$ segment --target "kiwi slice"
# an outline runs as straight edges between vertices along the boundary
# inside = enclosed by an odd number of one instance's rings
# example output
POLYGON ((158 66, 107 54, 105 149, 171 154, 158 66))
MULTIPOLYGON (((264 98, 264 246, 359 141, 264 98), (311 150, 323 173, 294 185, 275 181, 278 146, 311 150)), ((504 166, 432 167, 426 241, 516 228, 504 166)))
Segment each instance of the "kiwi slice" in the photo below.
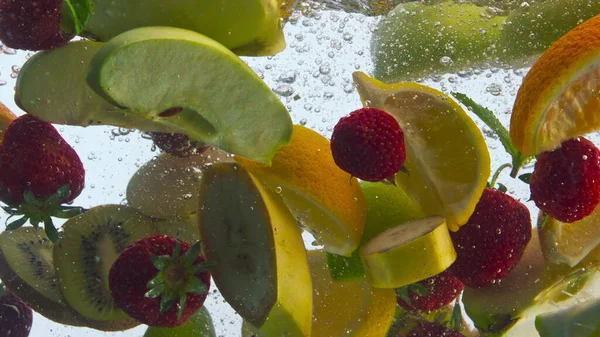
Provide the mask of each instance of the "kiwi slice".
POLYGON ((63 295, 72 308, 85 317, 101 321, 132 321, 130 317, 118 308, 111 295, 108 277, 110 269, 122 251, 129 245, 141 238, 157 232, 155 225, 156 220, 141 213, 129 207, 120 205, 101 205, 93 208, 81 215, 72 218, 63 224, 63 231, 61 239, 61 246, 55 246, 53 252, 56 270, 61 283, 63 295))
POLYGON ((20 298, 35 311, 49 319, 60 324, 98 329, 104 331, 118 331, 127 329, 140 324, 136 322, 122 322, 118 324, 111 322, 102 322, 84 318, 69 306, 62 294, 60 283, 55 271, 53 256, 54 245, 46 236, 43 230, 37 230, 32 227, 22 227, 15 230, 5 231, 0 234, 0 277, 13 293, 20 298))

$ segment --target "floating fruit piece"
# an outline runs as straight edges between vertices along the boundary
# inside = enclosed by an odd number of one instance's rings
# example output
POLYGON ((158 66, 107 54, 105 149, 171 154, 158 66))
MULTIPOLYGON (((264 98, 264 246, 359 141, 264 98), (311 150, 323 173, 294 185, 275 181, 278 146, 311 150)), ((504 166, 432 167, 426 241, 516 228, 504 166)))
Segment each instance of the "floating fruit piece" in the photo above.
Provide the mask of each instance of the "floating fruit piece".
POLYGON ((82 126, 105 125, 113 125, 125 128, 137 128, 143 130, 152 130, 156 131, 167 130, 166 126, 159 125, 133 114, 124 114, 119 107, 115 106, 96 94, 86 83, 86 77, 91 59, 101 48, 105 44, 91 41, 75 41, 60 48, 37 53, 27 60, 20 70, 15 87, 15 102, 22 109, 28 113, 42 120, 52 123, 82 126))
POLYGON ((205 256, 208 260, 217 263, 212 272, 215 284, 224 298, 240 316, 258 328, 261 336, 270 337, 288 336, 293 337, 310 336, 312 323, 311 318, 313 307, 311 278, 301 232, 289 211, 278 195, 266 188, 240 165, 229 163, 217 163, 208 168, 204 173, 199 196, 201 203, 199 221, 205 256))
POLYGON ((372 36, 372 55, 375 67, 374 76, 383 81, 389 83, 413 79, 438 73, 450 73, 470 66, 472 67, 492 60, 491 55, 497 54, 494 44, 499 38, 504 16, 488 13, 485 8, 468 3, 456 3, 450 0, 439 4, 433 5, 417 2, 413 2, 399 5, 381 20, 372 36))
POLYGON ((299 223, 314 236, 319 243, 329 252, 341 255, 349 256, 358 246, 363 230, 366 210, 366 206, 359 182, 337 166, 334 161, 328 140, 318 133, 300 125, 294 125, 292 139, 289 144, 279 149, 273 158, 272 165, 268 166, 238 157, 234 158, 269 188, 279 194, 299 223))
POLYGON ((456 260, 452 267, 453 272, 467 287, 482 288, 495 283, 506 277, 519 262, 531 238, 532 228, 530 213, 525 205, 508 194, 493 188, 486 188, 468 222, 456 232, 450 233, 457 253, 456 260))
POLYGON ((377 182, 388 180, 393 180, 394 175, 401 170, 405 157, 404 135, 397 122, 391 115, 378 109, 370 108, 361 108, 340 119, 334 127, 331 139, 331 150, 335 163, 341 168, 353 176, 365 181, 377 182))
POLYGON ((477 328, 486 333, 501 336, 525 336, 515 332, 522 331, 530 331, 534 325, 530 319, 533 315, 554 310, 558 307, 562 307, 570 305, 577 301, 576 295, 584 290, 588 292, 598 281, 595 269, 580 267, 570 268, 565 265, 555 265, 547 263, 544 259, 536 232, 534 231, 530 242, 521 260, 509 275, 500 282, 481 289, 465 288, 463 299, 465 310, 477 328))
MULTIPOLYGON (((63 11, 69 7, 63 5, 63 1, 50 0, 32 1, 8 0, 3 0, 0 4, 0 39, 3 45, 14 49, 36 50, 51 49, 65 44, 74 37, 74 32, 68 23, 72 23, 63 18, 63 11)), ((64 17, 68 17, 69 13, 65 13, 64 17)))
POLYGON ((596 299, 586 302, 577 304, 577 305, 564 309, 542 314, 536 317, 535 326, 541 337, 562 337, 566 336, 589 337, 595 337, 600 335, 600 299, 596 299))
POLYGON ((359 93, 364 105, 380 109, 389 113, 396 118, 405 134, 406 150, 405 172, 401 172, 396 175, 396 183, 421 205, 425 214, 445 217, 450 230, 455 231, 469 219, 486 185, 490 172, 490 156, 483 136, 479 128, 460 106, 451 98, 439 91, 416 83, 385 84, 360 72, 355 72, 353 76, 359 93))
POLYGON ((211 316, 208 310, 203 305, 196 314, 189 319, 185 324, 175 328, 168 328, 148 327, 143 337, 190 337, 194 336, 201 337, 217 337, 211 316))
POLYGON ((441 273, 413 284, 402 287, 396 290, 397 294, 397 304, 407 310, 423 312, 427 313, 436 311, 452 303, 462 292, 464 288, 464 284, 452 273, 451 269, 447 269, 441 273))
POLYGON ((439 74, 447 74, 455 72, 468 76, 473 68, 483 68, 493 66, 513 66, 518 67, 530 64, 556 40, 578 24, 600 13, 600 4, 595 0, 559 0, 528 2, 526 6, 519 1, 474 0, 469 2, 445 1, 412 2, 399 5, 381 20, 374 31, 371 43, 375 77, 387 83, 409 80, 439 74))
POLYGON ((254 56, 260 56, 273 55, 283 50, 286 46, 280 20, 277 0, 246 0, 242 3, 235 0, 183 0, 167 2, 159 1, 125 1, 95 0, 93 14, 82 35, 103 41, 107 41, 120 34, 135 28, 153 26, 168 26, 186 29, 200 33, 219 42, 239 55, 254 56))
POLYGON ((529 182, 532 199, 540 210, 558 220, 569 223, 580 220, 590 215, 600 202, 600 150, 590 141, 583 137, 577 137, 563 142, 560 147, 554 150, 540 153, 536 157, 535 167, 529 182))
POLYGON ((83 316, 100 321, 129 321, 141 324, 129 317, 117 307, 110 293, 108 275, 112 265, 119 255, 127 246, 141 238, 155 233, 154 220, 131 208, 119 205, 105 205, 92 208, 83 214, 72 218, 63 224, 62 229, 61 246, 55 246, 53 255, 57 274, 59 278, 63 294, 69 304, 83 316))
POLYGON ((586 21, 570 31, 554 43, 536 62, 526 76, 517 94, 510 122, 510 135, 514 144, 526 157, 558 148, 563 141, 582 135, 600 128, 600 95, 598 95, 598 83, 600 79, 600 14, 586 21))
POLYGON ((0 284, 0 333, 2 336, 17 337, 28 337, 31 331, 33 319, 33 314, 32 309, 19 298, 7 290, 1 282, 0 284))
POLYGON ((69 306, 61 291, 60 280, 56 273, 53 256, 54 244, 47 238, 42 230, 36 230, 32 227, 22 227, 15 230, 5 231, 0 234, 0 278, 11 290, 15 294, 30 306, 33 310, 52 321, 65 325, 87 327, 103 331, 119 331, 131 328, 140 324, 132 320, 114 321, 98 321, 86 318, 82 316, 69 306))
MULTIPOLYGON (((313 285, 313 325, 311 337, 351 336, 360 337, 385 337, 392 323, 396 308, 394 289, 374 289, 365 279, 338 282, 330 276, 326 263, 325 250, 309 250, 308 257, 313 285)), ((242 337, 249 337, 257 333, 257 329, 245 321, 242 327, 242 337)))
POLYGON ((600 2, 593 0, 552 0, 548 1, 532 2, 527 6, 520 6, 522 2, 514 1, 521 7, 509 13, 502 25, 500 38, 497 42, 498 57, 505 62, 521 59, 527 57, 531 58, 542 53, 563 35, 582 22, 600 13, 600 2))
POLYGON ((276 150, 290 141, 292 130, 291 117, 283 104, 273 92, 245 62, 223 46, 211 39, 192 31, 169 27, 145 27, 131 30, 119 35, 103 46, 93 58, 87 79, 89 84, 99 95, 121 107, 123 115, 132 114, 170 128, 169 132, 182 133, 207 144, 218 147, 228 152, 269 164, 276 150), (148 58, 139 58, 140 53, 153 56, 148 58))
POLYGON ((420 281, 438 274, 447 269, 456 260, 456 255, 445 220, 440 217, 435 216, 405 223, 387 230, 376 236, 361 248, 361 255, 368 278, 372 285, 379 288, 397 288, 420 281))
POLYGON ((332 278, 336 281, 341 281, 352 280, 356 278, 360 278, 364 276, 364 269, 358 252, 363 245, 385 230, 407 222, 425 217, 425 216, 419 205, 412 199, 407 194, 401 187, 387 184, 361 181, 361 185, 367 206, 365 226, 359 247, 355 251, 351 257, 342 256, 335 254, 327 253, 327 262, 332 278))
MULTIPOLYGON (((592 251, 600 244, 600 206, 597 206, 593 213, 581 220, 570 223, 563 223, 551 217, 548 218, 543 226, 538 225, 538 230, 543 254, 548 262, 558 264, 566 264, 572 267, 580 263, 592 251)), ((540 220, 544 219, 544 215, 540 212, 538 217, 540 220)))
POLYGON ((0 145, 4 139, 4 135, 6 130, 12 121, 18 117, 7 107, 4 104, 0 102, 0 145))
POLYGON ((162 151, 178 157, 188 157, 192 155, 201 153, 207 149, 207 146, 201 142, 192 140, 189 136, 183 134, 173 133, 151 132, 147 132, 153 142, 153 145, 157 147, 162 151))
POLYGON ((162 154, 154 158, 143 165, 133 174, 129 181, 126 192, 127 201, 130 206, 149 216, 165 219, 176 219, 187 221, 197 215, 199 205, 198 196, 198 188, 202 174, 203 165, 209 165, 216 162, 231 161, 227 154, 215 148, 211 148, 202 153, 183 158, 179 158, 168 154, 162 154))

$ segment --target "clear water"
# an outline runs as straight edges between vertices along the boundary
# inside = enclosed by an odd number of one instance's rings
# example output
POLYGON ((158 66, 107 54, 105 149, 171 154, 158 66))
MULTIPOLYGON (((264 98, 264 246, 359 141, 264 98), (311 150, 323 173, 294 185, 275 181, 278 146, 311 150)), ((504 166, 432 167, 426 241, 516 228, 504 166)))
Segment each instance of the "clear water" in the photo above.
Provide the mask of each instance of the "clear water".
MULTIPOLYGON (((360 107, 361 103, 352 82, 351 73, 358 70, 370 73, 373 69, 370 46, 370 38, 380 18, 361 14, 327 10, 311 10, 306 16, 294 14, 284 28, 288 48, 277 56, 264 58, 244 58, 248 63, 279 96, 288 108, 295 123, 303 124, 330 138, 333 127, 339 118, 360 107)), ((142 138, 140 132, 112 127, 94 127, 84 128, 65 126, 57 126, 60 132, 79 154, 86 168, 86 187, 77 200, 77 204, 86 207, 110 203, 125 203, 125 189, 130 176, 143 164, 158 154, 149 140, 142 138)), ((501 121, 508 126, 512 106, 517 90, 528 68, 480 68, 467 73, 451 73, 422 79, 422 83, 446 92, 457 91, 465 93, 478 102, 494 110, 501 121)), ((31 335, 35 337, 73 336, 92 337, 101 336, 142 337, 146 327, 142 326, 125 332, 105 333, 89 329, 69 327, 56 324, 36 314, 31 335)), ((32 54, 4 49, 0 59, 0 100, 20 116, 23 112, 16 107, 13 100, 15 79, 21 65, 32 54)), ((241 319, 224 301, 217 293, 211 293, 206 302, 219 336, 239 336, 241 319)), ((493 170, 510 160, 497 137, 473 115, 474 120, 483 130, 491 154, 493 170)), ((531 222, 536 223, 537 211, 532 202, 528 202, 529 196, 527 185, 509 178, 506 170, 498 180, 507 186, 509 193, 524 202, 530 208, 533 218, 531 222)), ((523 173, 532 171, 530 166, 522 169, 523 173)), ((4 223, 6 216, 0 213, 0 222, 4 223)), ((313 240, 306 236, 307 246, 313 240)))

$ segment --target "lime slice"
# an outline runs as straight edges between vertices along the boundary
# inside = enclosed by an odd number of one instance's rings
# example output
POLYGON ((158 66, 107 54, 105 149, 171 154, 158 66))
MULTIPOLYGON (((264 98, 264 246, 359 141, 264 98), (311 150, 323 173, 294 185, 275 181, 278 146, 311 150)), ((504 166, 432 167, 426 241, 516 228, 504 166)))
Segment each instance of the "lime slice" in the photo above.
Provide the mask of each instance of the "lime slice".
MULTIPOLYGON (((565 263, 572 267, 578 264, 596 247, 600 244, 600 213, 600 205, 588 216, 578 221, 571 223, 563 223, 551 217, 550 216, 542 228, 538 227, 542 251, 545 257, 549 262, 558 264, 565 263)), ((540 213, 539 218, 544 218, 540 213)))
POLYGON ((375 237, 363 246, 361 253, 366 273, 372 285, 379 288, 397 288, 420 281, 438 274, 447 269, 456 260, 456 254, 445 220, 440 217, 429 217, 423 219, 412 221, 387 230, 375 237))
POLYGON ((561 337, 566 336, 589 337, 596 337, 600 336, 600 299, 596 299, 591 301, 584 303, 565 309, 537 316, 535 322, 536 328, 541 337, 561 337))
MULTIPOLYGON (((375 236, 388 229, 407 222, 425 217, 421 207, 400 187, 386 184, 361 181, 363 192, 367 205, 366 220, 363 233, 361 240, 361 246, 368 242, 375 236)), ((356 278, 364 277, 364 270, 360 256, 357 250, 350 258, 329 253, 327 255, 327 260, 331 275, 335 281, 350 280, 356 278)))
POLYGON ((563 141, 596 130, 600 128, 600 96, 599 92, 600 74, 600 15, 592 18, 573 29, 556 41, 537 61, 525 77, 516 97, 510 124, 510 133, 513 143, 526 157, 558 148, 563 141))
POLYGON ((438 215, 444 217, 450 230, 457 231, 459 227, 467 222, 480 198, 490 173, 490 156, 482 133, 473 121, 459 105, 447 95, 434 89, 415 83, 406 82, 394 84, 385 84, 360 72, 354 72, 354 80, 364 105, 380 109, 389 113, 397 119, 405 134, 407 157, 404 165, 407 170, 396 175, 396 183, 404 188, 414 199, 418 201, 427 215, 438 215))
POLYGON ((329 252, 348 257, 358 247, 365 223, 366 205, 358 180, 335 165, 328 140, 318 133, 300 125, 294 125, 291 142, 278 150, 273 158, 271 167, 266 165, 240 157, 234 158, 270 189, 280 195, 299 223, 316 237, 317 241, 329 252))

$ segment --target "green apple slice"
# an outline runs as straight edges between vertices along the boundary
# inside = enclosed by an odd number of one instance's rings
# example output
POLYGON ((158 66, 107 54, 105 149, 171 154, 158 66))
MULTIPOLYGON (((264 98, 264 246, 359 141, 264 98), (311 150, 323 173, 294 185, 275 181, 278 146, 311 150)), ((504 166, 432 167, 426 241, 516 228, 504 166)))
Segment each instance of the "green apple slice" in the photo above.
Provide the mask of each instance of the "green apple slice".
POLYGON ((135 0, 124 1, 104 0, 94 0, 94 12, 84 31, 83 35, 103 41, 107 41, 116 36, 131 29, 150 26, 168 26, 191 30, 207 36, 219 42, 239 55, 254 56, 273 55, 284 49, 286 45, 280 21, 278 4, 278 0, 185 0, 169 1, 151 0, 147 1, 135 0))
POLYGON ((229 50, 212 39, 192 31, 169 27, 146 27, 128 31, 116 37, 101 48, 92 61, 87 79, 90 86, 102 97, 125 109, 125 113, 130 113, 168 127, 174 132, 182 133, 208 144, 249 159, 269 164, 272 157, 278 148, 290 141, 292 133, 292 120, 286 108, 273 92, 246 63, 229 50))
POLYGON ((121 112, 119 108, 97 95, 86 83, 86 77, 91 58, 102 48, 103 43, 88 41, 76 41, 56 49, 37 53, 24 64, 19 73, 15 89, 15 102, 22 109, 40 119, 51 123, 84 126, 108 124, 128 128, 135 128, 150 131, 166 131, 167 127, 152 122, 134 115, 121 112))
POLYGON ((566 336, 589 337, 595 337, 600 336, 600 299, 595 299, 588 302, 581 303, 569 308, 553 312, 542 314, 537 316, 535 322, 536 328, 541 337, 561 337, 566 336))
POLYGON ((313 302, 312 281, 300 228, 278 194, 265 188, 240 165, 228 163, 216 163, 203 173, 199 197, 201 201, 199 221, 205 256, 216 264, 212 272, 214 281, 224 298, 241 317, 259 329, 260 335, 266 337, 302 337, 311 335, 313 302))

